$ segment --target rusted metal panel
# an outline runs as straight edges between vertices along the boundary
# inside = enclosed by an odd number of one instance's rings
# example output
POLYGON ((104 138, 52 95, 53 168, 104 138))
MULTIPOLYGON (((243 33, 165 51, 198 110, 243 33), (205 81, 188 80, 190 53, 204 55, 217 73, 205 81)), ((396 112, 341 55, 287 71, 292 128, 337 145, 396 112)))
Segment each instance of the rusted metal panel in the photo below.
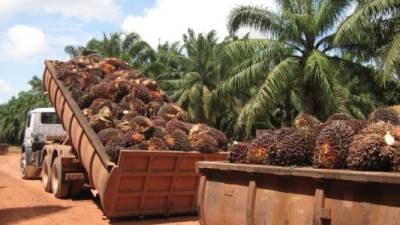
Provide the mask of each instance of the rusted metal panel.
POLYGON ((104 191, 105 195, 104 199, 105 212, 107 216, 114 217, 137 215, 168 214, 185 213, 193 213, 197 211, 197 192, 199 177, 195 170, 195 162, 210 158, 221 160, 226 160, 227 153, 211 154, 206 154, 195 152, 153 151, 136 151, 122 150, 120 154, 118 165, 112 170, 108 180, 104 191))
POLYGON ((255 224, 320 225, 330 224, 335 225, 392 225, 399 224, 400 218, 400 173, 372 172, 363 172, 340 170, 332 170, 305 168, 286 168, 270 166, 244 165, 232 164, 221 162, 199 162, 197 167, 202 177, 202 184, 199 190, 199 201, 200 221, 201 225, 246 224, 255 224))
POLYGON ((69 140, 76 154, 87 173, 90 185, 98 191, 105 214, 110 217, 114 217, 138 215, 149 215, 197 212, 197 189, 199 185, 199 177, 195 169, 196 162, 207 160, 212 161, 216 160, 220 161, 227 159, 227 153, 207 154, 195 152, 153 151, 131 151, 125 150, 121 151, 117 165, 111 161, 99 139, 83 115, 77 104, 63 84, 55 77, 56 73, 51 62, 46 60, 46 68, 43 79, 45 88, 54 107, 62 122, 64 129, 69 133, 69 140))

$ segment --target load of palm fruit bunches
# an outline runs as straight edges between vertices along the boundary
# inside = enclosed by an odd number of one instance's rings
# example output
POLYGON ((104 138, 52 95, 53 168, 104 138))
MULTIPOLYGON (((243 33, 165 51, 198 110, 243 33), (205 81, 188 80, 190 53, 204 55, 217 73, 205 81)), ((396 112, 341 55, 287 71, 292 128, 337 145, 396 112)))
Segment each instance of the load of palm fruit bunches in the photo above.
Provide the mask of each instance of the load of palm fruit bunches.
POLYGON ((56 76, 70 92, 102 143, 113 161, 117 161, 120 149, 135 150, 148 150, 152 151, 161 150, 188 151, 197 151, 205 153, 213 153, 223 150, 227 142, 226 136, 221 132, 204 124, 194 124, 189 122, 189 115, 177 105, 171 102, 165 92, 160 89, 157 82, 147 78, 140 72, 131 68, 126 62, 114 58, 102 59, 98 54, 91 52, 66 62, 55 61, 56 76))
POLYGON ((310 115, 302 113, 296 118, 292 127, 275 130, 264 130, 254 139, 250 141, 239 142, 234 142, 229 148, 229 162, 266 165, 300 167, 308 167, 312 166, 317 168, 336 169, 345 169, 365 171, 400 171, 400 105, 396 106, 387 106, 376 109, 370 116, 369 120, 363 120, 355 119, 345 114, 340 113, 332 115, 327 121, 322 122, 310 115))

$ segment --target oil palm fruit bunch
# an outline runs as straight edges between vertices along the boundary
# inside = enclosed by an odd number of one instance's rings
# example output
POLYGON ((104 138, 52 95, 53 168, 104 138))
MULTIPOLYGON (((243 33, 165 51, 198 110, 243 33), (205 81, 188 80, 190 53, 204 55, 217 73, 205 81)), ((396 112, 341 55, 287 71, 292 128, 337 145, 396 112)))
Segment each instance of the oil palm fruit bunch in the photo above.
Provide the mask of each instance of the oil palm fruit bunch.
POLYGON ((108 99, 100 98, 98 98, 94 100, 88 108, 90 110, 91 114, 96 114, 104 107, 108 107, 111 111, 113 119, 114 118, 119 118, 122 116, 123 112, 122 108, 118 106, 119 105, 115 103, 108 99))
POLYGON ((350 169, 366 171, 389 171, 393 170, 397 171, 399 168, 400 151, 400 147, 399 142, 395 140, 389 130, 384 136, 378 133, 361 134, 356 136, 353 141, 351 145, 347 159, 347 164, 350 169))
POLYGON ((139 126, 132 120, 114 120, 113 122, 114 126, 122 132, 125 133, 130 132, 134 130, 138 130, 139 126))
POLYGON ((348 120, 347 123, 349 125, 354 129, 356 135, 357 134, 358 134, 369 125, 369 122, 366 120, 354 119, 350 119, 352 120, 348 120))
POLYGON ((161 127, 165 128, 166 126, 167 121, 162 117, 156 116, 157 117, 153 117, 152 119, 155 126, 161 127))
POLYGON ((168 146, 170 150, 185 151, 191 151, 191 145, 188 136, 185 131, 178 129, 177 129, 169 133, 168 132, 165 139, 168 146))
POLYGON ((67 62, 54 61, 56 76, 68 89, 96 133, 113 160, 117 160, 119 150, 124 148, 135 150, 166 150, 191 151, 193 145, 195 150, 206 152, 214 152, 220 150, 227 142, 225 135, 221 132, 206 125, 197 126, 196 134, 188 135, 195 125, 189 122, 189 114, 177 105, 171 102, 165 92, 160 89, 157 82, 147 78, 139 71, 130 68, 128 63, 115 58, 103 59, 96 53, 86 51, 81 55, 67 62))
POLYGON ((108 155, 110 155, 111 160, 115 162, 117 161, 119 155, 119 151, 126 148, 126 146, 123 142, 120 136, 113 136, 105 145, 105 150, 108 155))
POLYGON ((347 160, 348 165, 350 169, 376 171, 388 171, 393 170, 398 172, 400 164, 400 126, 394 126, 391 124, 380 121, 375 123, 370 124, 357 135, 352 142, 347 160))
POLYGON ((250 144, 247 142, 233 142, 233 144, 229 147, 229 151, 228 160, 230 163, 242 163, 242 164, 246 163, 247 158, 247 154, 249 149, 250 144))
POLYGON ((132 130, 122 135, 122 139, 121 137, 122 142, 126 147, 141 143, 145 140, 145 136, 142 134, 136 131, 132 130))
POLYGON ((198 151, 204 153, 214 153, 219 151, 218 144, 218 142, 216 138, 206 133, 197 133, 189 136, 189 141, 193 150, 198 151))
POLYGON ((172 103, 166 103, 160 108, 157 114, 159 116, 163 118, 167 121, 168 121, 172 119, 178 119, 182 121, 187 122, 189 117, 187 113, 177 105, 172 103))
POLYGON ((375 122, 370 124, 367 126, 362 130, 361 130, 360 134, 365 134, 363 135, 370 134, 378 134, 383 136, 384 135, 389 131, 393 131, 393 130, 398 127, 394 127, 391 123, 380 121, 379 122, 375 122))
POLYGON ((370 119, 374 122, 376 122, 381 121, 390 123, 394 125, 400 125, 400 114, 397 112, 395 107, 381 107, 377 109, 370 115, 370 119))
POLYGON ((151 117, 151 118, 156 116, 159 110, 162 106, 162 103, 154 101, 152 101, 147 104, 147 108, 148 116, 151 117))
POLYGON ((95 85, 100 83, 101 82, 101 78, 98 76, 91 73, 84 72, 80 78, 79 84, 79 88, 84 91, 87 92, 91 85, 95 85))
POLYGON ((168 133, 170 133, 175 130, 178 129, 185 131, 186 134, 189 134, 189 130, 182 121, 176 119, 172 119, 166 123, 165 128, 168 133))
MULTIPOLYGON (((224 145, 226 145, 228 141, 225 135, 225 134, 218 130, 211 127, 206 124, 202 123, 198 123, 200 124, 195 124, 190 127, 189 136, 192 136, 200 134, 205 134, 212 137, 217 141, 216 143, 217 145, 212 147, 222 148, 224 145)), ((187 126, 188 126, 189 123, 183 123, 187 126)))
POLYGON ((147 117, 138 115, 134 119, 133 117, 133 121, 140 127, 138 127, 138 131, 141 133, 146 133, 150 131, 154 128, 154 124, 152 120, 147 117))
POLYGON ((102 130, 98 133, 97 134, 102 144, 104 145, 115 136, 122 137, 123 133, 119 130, 115 128, 107 128, 102 130))
POLYGON ((396 114, 400 115, 400 105, 394 105, 390 107, 396 114))
POLYGON ((317 129, 321 126, 322 123, 315 117, 311 115, 305 113, 301 113, 295 118, 293 126, 297 128, 304 127, 308 127, 312 128, 317 129))
POLYGON ((112 116, 112 114, 110 108, 106 106, 104 106, 104 107, 100 109, 98 113, 93 116, 89 119, 89 123, 91 126, 95 131, 96 132, 98 132, 104 129, 113 127, 113 123, 111 122, 112 116))
POLYGON ((268 149, 261 147, 250 147, 247 153, 246 159, 246 163, 248 164, 257 164, 264 165, 267 163, 268 157, 268 149))
POLYGON ((153 130, 152 136, 158 138, 159 138, 163 140, 165 140, 166 136, 166 129, 164 127, 156 126, 155 126, 153 130))
POLYGON ((249 164, 267 164, 269 159, 269 154, 271 149, 276 143, 276 135, 272 131, 270 132, 265 132, 261 135, 252 140, 249 146, 246 162, 249 164))
POLYGON ((146 140, 138 144, 133 145, 128 147, 127 150, 148 150, 149 146, 149 141, 146 140))
POLYGON ((272 145, 269 151, 268 163, 272 165, 283 166, 304 166, 311 165, 315 149, 316 136, 319 134, 315 130, 307 127, 301 127, 297 129, 287 129, 283 131, 278 133, 276 137, 276 143, 272 145))
POLYGON ((156 151, 169 150, 167 143, 162 139, 155 137, 151 138, 150 138, 148 142, 148 150, 152 151, 156 151))
POLYGON ((329 117, 325 122, 321 124, 320 129, 321 130, 323 129, 331 123, 331 122, 336 121, 348 121, 353 120, 353 118, 347 114, 343 113, 335 113, 329 117))
POLYGON ((321 131, 317 139, 316 148, 314 158, 314 166, 325 168, 346 168, 346 160, 351 143, 355 134, 356 134, 354 128, 349 125, 346 121, 342 120, 335 120, 328 123, 321 131))
POLYGON ((327 120, 328 121, 343 120, 350 120, 354 118, 345 113, 334 113, 334 114, 330 116, 327 120))
POLYGON ((134 111, 143 116, 147 114, 148 110, 147 109, 147 105, 141 100, 136 97, 132 94, 127 94, 129 95, 124 96, 118 105, 125 110, 134 111))

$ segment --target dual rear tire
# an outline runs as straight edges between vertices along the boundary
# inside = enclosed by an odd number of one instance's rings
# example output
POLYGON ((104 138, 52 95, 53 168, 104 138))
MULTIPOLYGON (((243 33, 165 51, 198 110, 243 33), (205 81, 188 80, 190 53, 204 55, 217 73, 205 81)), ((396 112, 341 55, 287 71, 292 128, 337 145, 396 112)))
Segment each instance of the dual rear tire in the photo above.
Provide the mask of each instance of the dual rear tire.
POLYGON ((52 164, 48 155, 46 155, 43 160, 41 178, 42 176, 42 183, 43 187, 46 192, 52 192, 56 198, 64 199, 70 194, 74 196, 79 194, 81 190, 81 186, 68 184, 65 184, 62 179, 63 173, 62 165, 60 157, 57 156, 54 160, 52 164))

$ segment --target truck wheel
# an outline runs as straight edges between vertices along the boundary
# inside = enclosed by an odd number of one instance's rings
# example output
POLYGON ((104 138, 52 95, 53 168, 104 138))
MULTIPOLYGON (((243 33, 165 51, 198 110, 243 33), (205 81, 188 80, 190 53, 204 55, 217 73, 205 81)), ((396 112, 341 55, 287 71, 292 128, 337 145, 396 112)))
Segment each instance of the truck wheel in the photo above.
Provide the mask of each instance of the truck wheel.
POLYGON ((27 165, 26 161, 25 154, 24 152, 21 153, 20 162, 20 167, 21 177, 24 179, 28 179, 29 177, 27 172, 27 168, 26 164, 27 165))
POLYGON ((19 162, 19 166, 21 174, 22 179, 26 179, 24 180, 35 178, 38 176, 37 169, 34 169, 36 168, 32 166, 28 166, 26 160, 25 152, 23 152, 22 154, 21 152, 21 157, 19 162))
POLYGON ((67 184, 63 184, 62 173, 62 166, 60 157, 56 157, 53 163, 51 177, 51 181, 52 191, 56 198, 66 198, 68 195, 70 186, 67 184))
POLYGON ((50 179, 51 172, 51 168, 49 160, 49 156, 47 155, 46 155, 43 160, 42 164, 41 177, 43 187, 46 192, 50 192, 52 191, 51 182, 51 177, 50 179))

